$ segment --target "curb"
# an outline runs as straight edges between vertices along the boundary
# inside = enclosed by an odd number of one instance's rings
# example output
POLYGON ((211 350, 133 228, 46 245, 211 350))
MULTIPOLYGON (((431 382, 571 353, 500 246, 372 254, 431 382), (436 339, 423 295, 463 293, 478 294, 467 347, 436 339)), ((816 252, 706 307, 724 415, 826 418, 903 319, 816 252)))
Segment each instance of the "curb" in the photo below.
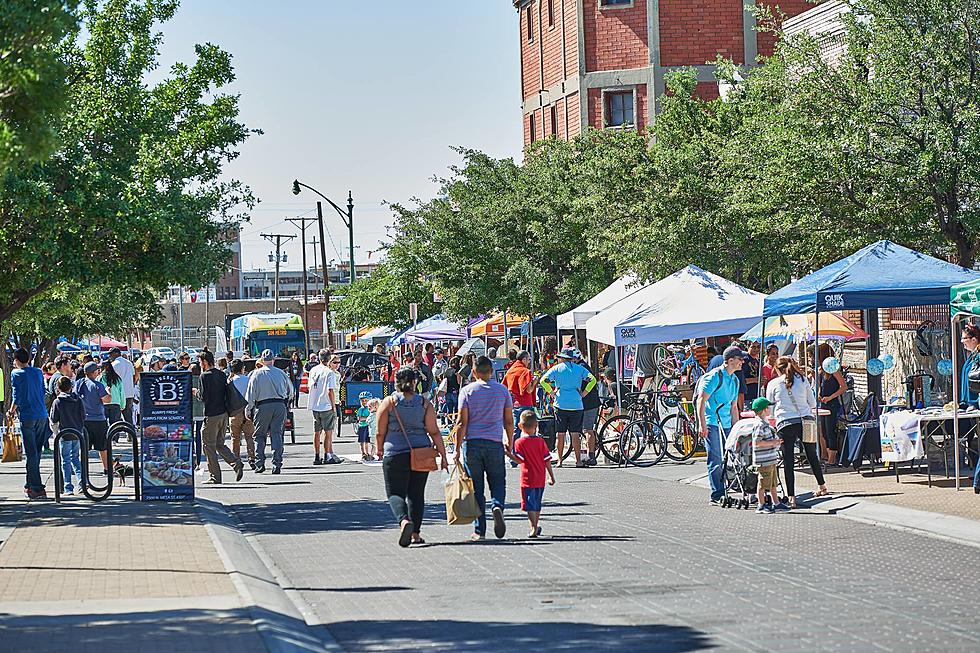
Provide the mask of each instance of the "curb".
MULTIPOLYGON (((816 498, 811 492, 802 494, 797 497, 800 506, 814 513, 834 515, 857 522, 899 530, 976 548, 980 548, 980 522, 961 517, 885 504, 840 494, 816 498)), ((708 488, 709 484, 706 473, 679 480, 684 484, 708 488)))
POLYGON ((344 653, 325 626, 309 626, 307 619, 313 612, 296 591, 289 592, 280 585, 274 565, 255 540, 244 535, 240 522, 219 502, 196 498, 195 507, 223 564, 242 600, 248 615, 270 653, 344 653))

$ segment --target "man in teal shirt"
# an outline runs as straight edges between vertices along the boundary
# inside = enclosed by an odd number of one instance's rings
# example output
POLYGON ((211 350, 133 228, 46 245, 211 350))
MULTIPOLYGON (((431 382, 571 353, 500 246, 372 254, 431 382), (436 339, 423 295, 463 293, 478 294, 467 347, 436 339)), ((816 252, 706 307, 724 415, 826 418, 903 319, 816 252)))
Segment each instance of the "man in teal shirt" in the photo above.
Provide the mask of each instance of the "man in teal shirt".
POLYGON ((719 505, 724 495, 722 476, 723 446, 734 421, 738 418, 737 404, 740 385, 739 379, 736 373, 741 369, 744 359, 744 353, 736 346, 726 348, 723 354, 723 365, 714 369, 706 374, 699 384, 701 388, 697 403, 699 423, 707 454, 707 461, 711 491, 711 505, 719 505))
POLYGON ((538 382, 547 393, 555 392, 556 437, 558 457, 560 466, 565 432, 569 434, 576 461, 576 468, 597 465, 595 458, 589 458, 586 462, 581 460, 580 442, 584 410, 582 398, 590 392, 597 382, 593 374, 586 368, 573 362, 578 357, 574 348, 566 348, 558 354, 560 362, 547 371, 538 382))

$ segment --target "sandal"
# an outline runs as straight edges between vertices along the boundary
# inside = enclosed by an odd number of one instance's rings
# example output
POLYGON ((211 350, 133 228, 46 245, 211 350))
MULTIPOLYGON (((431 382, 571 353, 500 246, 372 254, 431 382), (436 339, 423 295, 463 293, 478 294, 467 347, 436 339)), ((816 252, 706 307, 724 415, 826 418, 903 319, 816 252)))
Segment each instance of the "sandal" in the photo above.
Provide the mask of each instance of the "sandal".
POLYGON ((795 497, 790 497, 788 500, 787 504, 790 508, 794 510, 797 509, 797 503, 795 497))
POLYGON ((400 535, 398 541, 399 547, 406 548, 410 545, 413 532, 413 523, 408 520, 404 520, 401 525, 400 535))
POLYGON ((469 537, 470 541, 474 542, 483 541, 486 537, 478 534, 478 533, 474 533, 469 537))
POLYGON ((425 544, 426 543, 424 539, 419 536, 420 537, 414 537, 413 535, 414 539, 412 539, 411 544, 416 545, 416 544, 421 545, 425 544))
POLYGON ((827 496, 831 493, 824 487, 825 488, 819 488, 814 494, 815 497, 818 497, 827 496))

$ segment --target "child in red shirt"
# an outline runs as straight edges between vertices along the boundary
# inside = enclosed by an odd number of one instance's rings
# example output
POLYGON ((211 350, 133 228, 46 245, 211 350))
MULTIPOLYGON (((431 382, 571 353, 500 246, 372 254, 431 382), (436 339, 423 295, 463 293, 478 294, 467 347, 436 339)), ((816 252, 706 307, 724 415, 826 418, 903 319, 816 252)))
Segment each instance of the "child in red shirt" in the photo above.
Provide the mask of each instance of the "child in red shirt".
POLYGON ((513 457, 521 465, 521 482, 522 510, 527 512, 531 528, 529 538, 537 538, 542 532, 539 521, 545 482, 545 472, 550 477, 549 484, 555 485, 551 453, 544 439, 537 434, 538 421, 534 411, 529 409, 520 414, 519 423, 522 435, 515 444, 513 457))

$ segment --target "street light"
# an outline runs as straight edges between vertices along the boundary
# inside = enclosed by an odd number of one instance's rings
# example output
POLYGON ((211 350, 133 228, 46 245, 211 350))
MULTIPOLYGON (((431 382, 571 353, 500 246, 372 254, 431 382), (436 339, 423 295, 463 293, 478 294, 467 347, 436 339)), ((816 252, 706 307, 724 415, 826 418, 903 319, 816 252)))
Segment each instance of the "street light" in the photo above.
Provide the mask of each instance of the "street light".
MULTIPOLYGON (((351 190, 348 194, 347 211, 345 211, 330 199, 314 188, 295 179, 292 185, 292 193, 296 195, 300 194, 301 188, 305 188, 313 192, 327 202, 338 212, 349 232, 350 258, 350 284, 354 283, 356 277, 354 255, 353 202, 351 190)), ((322 270, 324 281, 324 310, 328 340, 332 342, 332 335, 330 323, 330 311, 329 300, 330 296, 325 243, 325 235, 321 203, 317 201, 317 212, 319 224, 322 270)))

